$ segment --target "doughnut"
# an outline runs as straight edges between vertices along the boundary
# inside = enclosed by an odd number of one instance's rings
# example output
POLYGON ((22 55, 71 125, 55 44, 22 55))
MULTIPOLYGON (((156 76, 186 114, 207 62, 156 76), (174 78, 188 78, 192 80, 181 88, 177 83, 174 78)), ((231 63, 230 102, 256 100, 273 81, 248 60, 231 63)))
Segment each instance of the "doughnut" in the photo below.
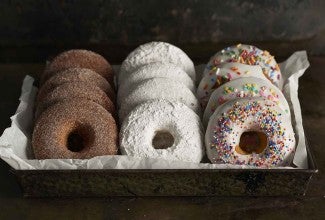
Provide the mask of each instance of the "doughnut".
POLYGON ((265 50, 263 51, 255 46, 240 44, 234 46, 228 47, 215 54, 210 60, 206 66, 203 74, 204 76, 212 70, 222 63, 227 62, 236 62, 251 65, 259 65, 262 69, 263 72, 267 79, 268 79, 275 85, 281 89, 283 85, 283 81, 279 66, 273 56, 271 56, 269 52, 265 50))
POLYGON ((60 101, 69 99, 70 100, 76 99, 83 100, 83 99, 92 101, 102 106, 113 115, 115 115, 115 108, 114 104, 103 91, 99 88, 83 82, 74 82, 70 83, 66 83, 59 86, 46 95, 41 99, 39 101, 35 114, 36 119, 45 109, 54 104, 60 101))
POLYGON ((177 161, 176 160, 199 163, 204 155, 202 126, 201 125, 200 118, 190 109, 182 103, 165 100, 151 100, 136 106, 125 119, 120 130, 120 149, 122 154, 142 158, 146 157, 153 158, 158 158, 177 161))
POLYGON ((129 74, 133 72, 138 68, 144 65, 155 62, 170 63, 180 67, 182 69, 189 75, 194 82, 196 81, 196 75, 194 65, 190 58, 185 54, 182 50, 175 46, 165 42, 150 42, 145 44, 141 45, 129 54, 122 64, 120 70, 118 77, 118 84, 120 84, 127 78, 129 74))
POLYGON ((173 79, 174 80, 182 83, 185 85, 193 92, 197 89, 196 88, 192 79, 179 67, 174 65, 175 64, 170 64, 158 62, 154 63, 150 63, 141 67, 128 75, 127 78, 124 79, 119 86, 119 91, 123 91, 130 87, 131 85, 136 84, 144 80, 157 77, 173 79))
POLYGON ((47 80, 41 87, 39 91, 37 96, 36 103, 38 103, 40 99, 41 100, 50 92, 56 87, 65 83, 72 82, 83 82, 96 86, 105 92, 112 101, 115 102, 116 96, 114 90, 108 82, 101 76, 95 72, 89 69, 81 68, 71 68, 66 70, 65 70, 56 74, 47 80))
POLYGON ((52 76, 61 71, 71 68, 85 68, 90 69, 94 71, 106 79, 113 87, 114 83, 114 72, 111 66, 105 58, 98 54, 91 51, 78 49, 70 50, 61 53, 57 56, 47 65, 43 74, 41 78, 41 86, 48 79, 52 76))
POLYGON ((91 101, 81 99, 77 100, 73 100, 58 102, 48 108, 41 114, 34 127, 32 138, 32 145, 34 153, 36 159, 86 159, 103 155, 116 155, 118 150, 117 147, 118 136, 117 127, 114 119, 110 113, 106 111, 103 107, 91 101))
POLYGON ((119 111, 119 117, 122 121, 130 111, 137 105, 152 99, 167 99, 171 101, 181 102, 190 108, 199 115, 201 115, 201 109, 198 101, 194 94, 183 84, 167 78, 154 78, 143 81, 130 91, 130 93, 121 101, 119 101, 121 104, 119 111))
POLYGON ((197 95, 200 102, 202 108, 205 109, 206 106, 213 91, 223 84, 230 81, 238 78, 247 77, 256 77, 265 79, 265 77, 260 66, 252 66, 244 64, 238 63, 223 63, 209 72, 203 77, 198 87, 197 91, 197 95))
POLYGON ((290 110, 289 105, 282 92, 274 85, 267 80, 259 78, 251 77, 245 78, 238 78, 225 84, 221 86, 213 92, 210 98, 207 106, 204 112, 203 119, 203 124, 206 126, 208 123, 210 117, 214 112, 217 107, 226 102, 237 98, 250 97, 264 97, 264 98, 274 102, 276 104, 283 110, 285 115, 290 119, 290 110))
POLYGON ((295 139, 293 130, 290 119, 286 116, 283 110, 274 102, 259 97, 257 98, 242 98, 231 100, 218 107, 210 118, 205 138, 206 149, 208 157, 212 163, 224 164, 247 165, 254 167, 267 167, 285 166, 289 165, 292 161, 295 149, 295 139))

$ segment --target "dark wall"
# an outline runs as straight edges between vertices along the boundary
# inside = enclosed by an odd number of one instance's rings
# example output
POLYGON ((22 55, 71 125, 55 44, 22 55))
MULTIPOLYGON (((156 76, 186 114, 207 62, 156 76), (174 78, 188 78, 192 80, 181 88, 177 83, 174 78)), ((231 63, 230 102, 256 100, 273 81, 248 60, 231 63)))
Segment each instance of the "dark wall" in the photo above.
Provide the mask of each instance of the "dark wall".
POLYGON ((204 61, 216 51, 226 45, 240 42, 247 43, 252 43, 269 50, 278 56, 288 56, 293 50, 306 49, 313 55, 325 55, 325 1, 300 0, 258 0, 254 1, 236 0, 223 1, 219 0, 182 0, 174 1, 152 0, 107 0, 71 1, 29 0, 25 1, 11 0, 0 0, 0 62, 36 62, 43 61, 46 57, 66 48, 82 47, 92 49, 102 53, 114 62, 120 62, 131 49, 144 42, 155 40, 167 41, 182 47, 193 58, 198 61, 204 61))

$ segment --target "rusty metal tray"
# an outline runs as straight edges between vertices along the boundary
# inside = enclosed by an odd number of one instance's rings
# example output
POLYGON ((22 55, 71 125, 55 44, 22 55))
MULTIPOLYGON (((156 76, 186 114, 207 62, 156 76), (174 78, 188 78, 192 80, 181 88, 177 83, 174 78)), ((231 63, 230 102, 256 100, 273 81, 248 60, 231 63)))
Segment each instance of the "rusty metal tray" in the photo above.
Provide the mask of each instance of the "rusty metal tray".
POLYGON ((121 196, 301 196, 305 194, 310 180, 314 174, 318 172, 314 158, 307 143, 308 163, 308 169, 206 169, 142 170, 129 169, 125 170, 117 169, 87 170, 10 170, 16 177, 25 197, 98 197, 121 196))

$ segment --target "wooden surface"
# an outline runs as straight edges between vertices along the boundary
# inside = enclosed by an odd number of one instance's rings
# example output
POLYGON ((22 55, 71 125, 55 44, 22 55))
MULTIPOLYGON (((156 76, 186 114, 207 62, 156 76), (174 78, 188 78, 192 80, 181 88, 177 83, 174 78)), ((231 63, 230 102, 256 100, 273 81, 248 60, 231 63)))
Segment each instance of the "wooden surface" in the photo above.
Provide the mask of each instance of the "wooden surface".
MULTIPOLYGON (((23 199, 16 181, 9 171, 9 166, 0 160, 0 219, 128 219, 211 219, 215 218, 232 219, 236 218, 249 219, 324 219, 325 213, 325 148, 324 143, 325 119, 324 115, 325 111, 325 57, 310 57, 311 66, 300 80, 299 96, 301 102, 304 126, 320 172, 312 179, 306 196, 299 198, 284 198, 279 197, 263 198, 196 198, 192 197, 184 198, 123 198, 91 199, 23 199)), ((36 76, 44 67, 40 64, 23 64, 0 64, 0 132, 10 125, 10 116, 14 114, 18 104, 22 80, 27 73, 36 76)))

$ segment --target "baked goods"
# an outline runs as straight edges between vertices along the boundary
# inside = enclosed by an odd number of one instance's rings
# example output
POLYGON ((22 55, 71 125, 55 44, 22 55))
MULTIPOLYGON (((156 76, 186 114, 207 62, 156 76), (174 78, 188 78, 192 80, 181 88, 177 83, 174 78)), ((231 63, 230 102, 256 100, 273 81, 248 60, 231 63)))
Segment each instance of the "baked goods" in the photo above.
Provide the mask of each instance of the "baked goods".
POLYGON ((241 63, 251 65, 259 65, 262 69, 265 76, 268 79, 275 85, 281 89, 283 85, 283 81, 279 66, 278 65, 273 56, 271 56, 269 52, 265 50, 264 51, 256 47, 251 45, 238 44, 233 46, 225 48, 214 55, 207 64, 203 74, 204 76, 212 70, 217 67, 222 63, 230 62, 241 63))
POLYGON ((131 110, 138 105, 149 100, 156 99, 166 99, 172 101, 180 102, 184 104, 190 108, 199 115, 201 114, 201 109, 197 99, 193 93, 183 84, 179 82, 166 78, 154 78, 145 80, 140 83, 128 93, 128 95, 124 98, 119 110, 119 117, 122 122, 124 119, 131 110))
POLYGON ((101 56, 93 52, 84 50, 69 50, 58 55, 46 68, 42 76, 41 85, 35 104, 35 124, 32 145, 36 159, 60 158, 79 159, 85 159, 102 155, 109 155, 117 153, 117 127, 115 119, 116 115, 115 104, 115 94, 113 81, 114 73, 109 63, 101 56))
POLYGON ((129 74, 128 75, 126 79, 122 81, 121 82, 119 86, 119 90, 122 91, 126 90, 133 85, 137 84, 142 81, 148 79, 159 77, 160 78, 167 78, 182 83, 187 87, 193 92, 195 92, 196 88, 193 81, 184 70, 183 70, 179 67, 173 64, 169 64, 167 65, 163 63, 159 62, 154 62, 156 63, 149 63, 139 68, 133 72, 129 74))
POLYGON ((262 51, 254 46, 238 44, 224 49, 216 54, 212 57, 204 70, 203 77, 197 92, 203 107, 206 107, 204 112, 203 121, 204 126, 207 127, 205 137, 205 143, 208 157, 212 163, 224 163, 238 165, 247 165, 257 167, 264 167, 285 166, 289 165, 292 161, 295 148, 295 137, 292 126, 289 105, 281 91, 283 82, 279 67, 274 58, 266 51, 262 51))
POLYGON ((295 146, 295 138, 291 123, 288 119, 284 111, 273 102, 260 97, 258 98, 240 98, 231 100, 217 108, 209 121, 205 139, 207 154, 212 163, 224 163, 242 165, 244 164, 256 167, 263 167, 286 166, 290 164, 293 157, 295 146))
POLYGON ((201 105, 203 109, 205 108, 213 91, 223 84, 235 79, 239 78, 248 77, 256 77, 265 79, 265 77, 260 66, 252 66, 244 64, 238 63, 223 63, 209 72, 201 80, 197 90, 197 95, 201 105))
POLYGON ((287 117, 290 118, 290 109, 288 103, 285 98, 282 92, 275 86, 267 80, 259 78, 253 77, 245 77, 243 78, 238 78, 227 83, 221 86, 213 92, 210 98, 206 108, 204 112, 203 119, 203 125, 207 126, 209 118, 214 112, 217 107, 230 100, 247 97, 263 97, 273 102, 279 106, 287 117))
POLYGON ((114 72, 111 66, 107 61, 107 60, 100 55, 94 52, 87 50, 75 49, 73 50, 69 50, 61 53, 57 56, 47 65, 43 74, 41 78, 41 85, 48 79, 52 76, 61 71, 71 68, 85 68, 90 69, 94 71, 103 77, 113 86, 114 84, 114 72))
POLYGON ((47 108, 52 105, 58 102, 63 100, 70 99, 83 100, 83 99, 95 102, 103 107, 113 115, 115 114, 115 108, 114 104, 102 90, 95 86, 86 83, 80 82, 73 82, 69 83, 66 83, 54 88, 53 90, 43 97, 45 98, 40 99, 35 113, 36 118, 47 108))
POLYGON ((60 158, 73 159, 85 159, 103 155, 112 155, 117 153, 117 144, 118 134, 116 124, 112 115, 101 106, 91 101, 85 100, 74 100, 59 102, 51 106, 41 114, 35 125, 32 139, 32 143, 34 154, 37 159, 56 159, 60 158))
POLYGON ((152 42, 140 46, 128 55, 122 64, 118 79, 119 84, 117 97, 119 109, 119 117, 122 127, 120 134, 120 145, 122 154, 139 157, 162 158, 168 160, 177 160, 193 162, 200 162, 204 153, 202 149, 202 128, 200 120, 201 110, 198 100, 193 93, 194 89, 196 76, 193 63, 182 50, 176 47, 167 43, 161 42, 152 42))
POLYGON ((96 86, 106 93, 109 98, 114 102, 115 102, 116 97, 114 90, 111 85, 107 82, 107 80, 95 72, 89 69, 81 68, 71 68, 57 73, 46 81, 42 86, 38 92, 36 103, 37 103, 41 100, 50 92, 56 87, 69 82, 81 82, 96 86))
POLYGON ((162 158, 168 160, 178 160, 199 163, 204 155, 204 152, 202 144, 203 138, 202 128, 199 117, 190 109, 185 105, 179 102, 175 102, 164 100, 152 100, 141 104, 134 108, 124 121, 123 125, 120 132, 120 146, 122 154, 138 157, 162 158))
POLYGON ((196 75, 194 65, 190 58, 180 49, 175 46, 165 42, 150 42, 145 44, 141 45, 129 54, 122 64, 120 70, 118 77, 118 86, 123 81, 127 79, 129 74, 133 72, 140 67, 147 64, 155 62, 159 62, 169 64, 173 64, 183 69, 191 78, 195 83, 196 79, 196 75))

